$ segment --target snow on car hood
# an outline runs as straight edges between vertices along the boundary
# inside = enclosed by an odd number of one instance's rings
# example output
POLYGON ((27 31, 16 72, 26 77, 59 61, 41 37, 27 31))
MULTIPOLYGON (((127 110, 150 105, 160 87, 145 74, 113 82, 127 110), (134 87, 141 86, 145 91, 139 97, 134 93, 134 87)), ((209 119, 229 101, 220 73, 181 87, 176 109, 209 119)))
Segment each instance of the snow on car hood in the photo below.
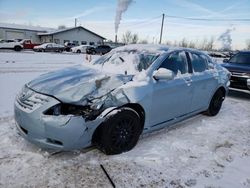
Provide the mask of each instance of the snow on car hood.
POLYGON ((44 74, 32 81, 27 84, 28 87, 38 92, 56 97, 58 99, 66 103, 85 104, 89 101, 103 96, 110 92, 116 88, 132 80, 132 76, 129 75, 113 74, 104 73, 95 69, 91 69, 83 66, 75 66, 71 67, 57 71, 44 74))

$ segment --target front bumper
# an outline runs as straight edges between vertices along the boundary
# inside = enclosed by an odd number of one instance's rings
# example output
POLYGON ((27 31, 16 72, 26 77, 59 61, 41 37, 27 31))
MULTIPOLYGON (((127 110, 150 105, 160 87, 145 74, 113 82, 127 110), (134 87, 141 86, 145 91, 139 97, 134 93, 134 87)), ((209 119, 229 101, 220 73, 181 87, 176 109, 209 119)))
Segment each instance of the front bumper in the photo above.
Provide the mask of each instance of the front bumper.
POLYGON ((91 145, 92 136, 96 128, 102 121, 99 117, 97 120, 85 122, 84 118, 81 116, 75 116, 71 115, 63 116, 62 115, 56 116, 48 115, 44 115, 43 112, 49 108, 59 103, 60 102, 51 97, 47 97, 45 102, 41 105, 33 110, 27 109, 21 104, 20 105, 20 100, 16 99, 14 107, 14 111, 16 124, 18 130, 23 137, 32 143, 37 145, 42 148, 49 149, 61 150, 66 151, 87 147, 91 145))
POLYGON ((233 74, 231 77, 230 82, 230 84, 231 82, 230 87, 235 88, 247 90, 250 90, 250 78, 245 76, 241 76, 235 75, 233 74))

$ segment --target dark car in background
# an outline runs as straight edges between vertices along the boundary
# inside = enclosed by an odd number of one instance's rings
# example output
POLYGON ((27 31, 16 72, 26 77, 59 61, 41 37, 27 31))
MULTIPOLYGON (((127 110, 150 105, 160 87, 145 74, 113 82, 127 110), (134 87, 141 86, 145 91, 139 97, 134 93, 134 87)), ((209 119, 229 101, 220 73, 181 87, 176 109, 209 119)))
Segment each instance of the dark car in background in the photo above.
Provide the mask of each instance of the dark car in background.
POLYGON ((100 46, 92 47, 89 48, 85 51, 89 54, 94 54, 92 55, 97 54, 105 54, 111 51, 112 49, 110 46, 106 45, 98 45, 100 46))
POLYGON ((221 65, 226 68, 232 73, 230 81, 231 82, 230 87, 239 89, 250 90, 250 51, 241 51, 228 60, 229 59, 225 59, 223 64, 221 65))
POLYGON ((62 45, 54 43, 45 43, 34 47, 33 50, 39 52, 63 52, 65 49, 66 48, 62 45))
POLYGON ((65 51, 70 52, 71 48, 78 46, 74 43, 69 42, 65 42, 64 47, 65 45, 65 51))

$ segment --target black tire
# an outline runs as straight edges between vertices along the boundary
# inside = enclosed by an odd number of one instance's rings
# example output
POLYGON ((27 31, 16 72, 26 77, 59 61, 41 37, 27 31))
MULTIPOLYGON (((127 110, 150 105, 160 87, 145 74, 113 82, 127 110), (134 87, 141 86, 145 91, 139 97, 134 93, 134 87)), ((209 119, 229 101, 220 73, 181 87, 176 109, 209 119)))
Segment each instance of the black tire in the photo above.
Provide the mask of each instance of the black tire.
POLYGON ((77 50, 77 53, 81 53, 81 50, 77 50))
POLYGON ((19 46, 15 46, 14 49, 16 51, 21 51, 22 47, 19 46))
POLYGON ((109 117, 101 126, 98 133, 98 138, 96 138, 96 141, 99 148, 101 150, 106 154, 109 155, 119 154, 130 150, 137 144, 141 131, 142 128, 140 122, 140 118, 137 112, 130 108, 122 108, 115 114, 109 117))
POLYGON ((212 98, 210 102, 209 107, 205 113, 206 115, 210 116, 214 116, 218 114, 221 108, 223 101, 225 98, 224 92, 220 89, 216 91, 212 98))

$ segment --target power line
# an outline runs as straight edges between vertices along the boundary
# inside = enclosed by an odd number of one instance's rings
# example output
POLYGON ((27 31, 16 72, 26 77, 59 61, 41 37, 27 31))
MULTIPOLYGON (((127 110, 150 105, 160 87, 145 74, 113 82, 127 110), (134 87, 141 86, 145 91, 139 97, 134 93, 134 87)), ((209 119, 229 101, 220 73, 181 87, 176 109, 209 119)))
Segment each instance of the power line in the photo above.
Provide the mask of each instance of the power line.
POLYGON ((157 21, 159 21, 162 16, 161 15, 153 18, 140 21, 133 21, 137 23, 123 23, 123 26, 128 27, 130 27, 142 25, 150 23, 157 21), (129 25, 126 25, 127 24, 129 25))
POLYGON ((242 22, 250 22, 250 19, 246 18, 233 18, 229 19, 225 18, 226 19, 222 18, 200 18, 184 17, 179 16, 167 15, 165 13, 165 17, 172 18, 182 19, 186 20, 201 21, 227 21, 242 22))

